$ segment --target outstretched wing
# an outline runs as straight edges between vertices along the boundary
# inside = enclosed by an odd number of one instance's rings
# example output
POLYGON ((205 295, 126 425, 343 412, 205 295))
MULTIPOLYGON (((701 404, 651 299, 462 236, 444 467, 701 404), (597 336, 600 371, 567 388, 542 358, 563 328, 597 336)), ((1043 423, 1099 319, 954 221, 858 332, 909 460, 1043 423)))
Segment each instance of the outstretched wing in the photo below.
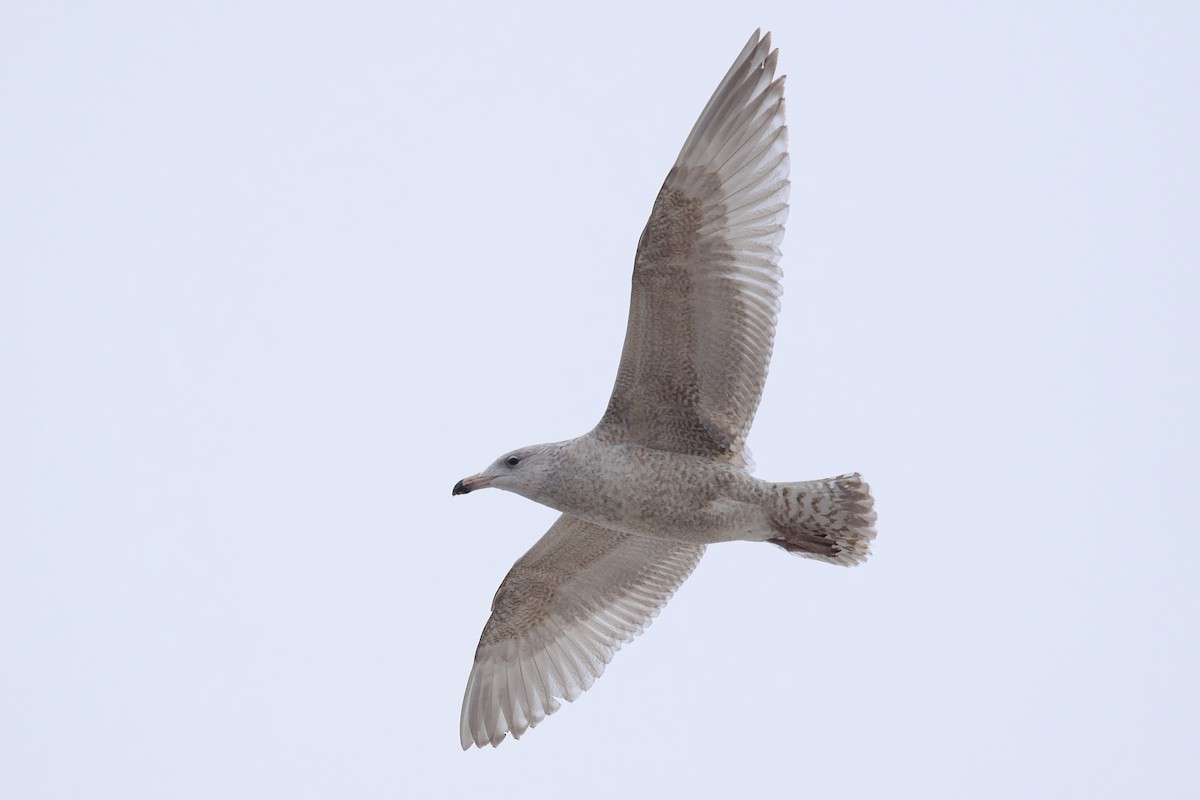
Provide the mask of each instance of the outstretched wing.
POLYGON ((594 435, 612 441, 627 441, 676 452, 722 457, 741 464, 745 439, 758 406, 769 365, 781 292, 778 248, 788 210, 789 174, 782 77, 774 79, 778 51, 770 50, 770 33, 760 38, 756 30, 701 114, 657 197, 637 250, 626 339, 612 398, 594 435))
POLYGON ((642 632, 694 568, 705 550, 704 546, 664 541, 616 532, 563 514, 540 540, 511 568, 494 597, 491 616, 485 625, 465 691, 460 730, 462 747, 498 745, 509 731, 517 738, 559 708, 559 697, 572 701, 593 684, 620 646, 642 632))

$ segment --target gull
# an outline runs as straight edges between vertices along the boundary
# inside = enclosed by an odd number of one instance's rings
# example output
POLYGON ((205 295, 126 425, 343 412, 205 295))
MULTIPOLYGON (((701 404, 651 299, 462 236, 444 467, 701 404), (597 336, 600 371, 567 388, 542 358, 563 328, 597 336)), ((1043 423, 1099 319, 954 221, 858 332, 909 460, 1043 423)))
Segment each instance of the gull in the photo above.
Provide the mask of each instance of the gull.
POLYGON ((876 517, 869 488, 857 473, 804 482, 776 483, 753 478, 745 442, 760 400, 772 350, 781 292, 780 243, 788 210, 789 173, 782 76, 775 79, 778 51, 756 30, 696 121, 659 193, 637 247, 626 337, 612 396, 597 427, 577 439, 516 449, 453 487, 454 496, 489 487, 511 491, 561 512, 554 524, 512 568, 496 592, 467 683, 460 721, 461 747, 497 745, 510 733, 517 738, 590 688, 619 648, 643 631, 697 565, 708 544, 734 540, 768 542, 796 555, 848 566, 866 559, 876 517))

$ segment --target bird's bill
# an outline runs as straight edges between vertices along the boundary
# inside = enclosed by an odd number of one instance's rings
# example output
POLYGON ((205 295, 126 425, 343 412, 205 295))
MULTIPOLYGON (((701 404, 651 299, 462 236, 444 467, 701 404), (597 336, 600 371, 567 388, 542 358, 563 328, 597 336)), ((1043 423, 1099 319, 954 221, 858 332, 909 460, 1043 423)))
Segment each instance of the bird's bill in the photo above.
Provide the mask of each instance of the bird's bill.
POLYGON ((457 482, 453 488, 452 495, 459 495, 468 493, 475 490, 490 487, 492 479, 481 474, 465 478, 457 482))

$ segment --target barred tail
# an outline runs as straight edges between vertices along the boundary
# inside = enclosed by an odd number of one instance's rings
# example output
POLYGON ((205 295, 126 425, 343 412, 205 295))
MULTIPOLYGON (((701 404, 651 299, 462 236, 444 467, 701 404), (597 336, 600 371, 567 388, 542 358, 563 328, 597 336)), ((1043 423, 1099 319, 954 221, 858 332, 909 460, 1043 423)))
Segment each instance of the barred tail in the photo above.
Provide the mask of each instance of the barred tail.
POLYGON ((822 480, 775 484, 775 497, 771 514, 773 536, 768 541, 794 554, 847 566, 858 564, 868 558, 870 542, 876 537, 874 502, 868 485, 855 473, 822 480))

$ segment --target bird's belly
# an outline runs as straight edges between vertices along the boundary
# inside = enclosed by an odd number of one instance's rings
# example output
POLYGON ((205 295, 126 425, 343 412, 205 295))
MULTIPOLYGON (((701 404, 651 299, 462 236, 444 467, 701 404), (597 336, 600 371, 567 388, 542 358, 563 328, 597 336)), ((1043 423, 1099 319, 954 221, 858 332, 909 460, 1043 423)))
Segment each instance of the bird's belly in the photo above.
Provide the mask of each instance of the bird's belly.
POLYGON ((697 507, 684 512, 674 507, 656 507, 650 503, 630 513, 619 513, 600 515, 592 522, 614 529, 635 534, 694 543, 709 543, 762 538, 761 533, 765 531, 765 520, 758 509, 735 501, 721 501, 702 507, 697 507))
POLYGON ((694 469, 680 469, 677 459, 668 470, 655 459, 632 459, 619 469, 580 475, 567 502, 559 509, 598 525, 629 533, 696 543, 702 543, 763 538, 770 526, 754 478, 735 468, 697 461, 694 469))

